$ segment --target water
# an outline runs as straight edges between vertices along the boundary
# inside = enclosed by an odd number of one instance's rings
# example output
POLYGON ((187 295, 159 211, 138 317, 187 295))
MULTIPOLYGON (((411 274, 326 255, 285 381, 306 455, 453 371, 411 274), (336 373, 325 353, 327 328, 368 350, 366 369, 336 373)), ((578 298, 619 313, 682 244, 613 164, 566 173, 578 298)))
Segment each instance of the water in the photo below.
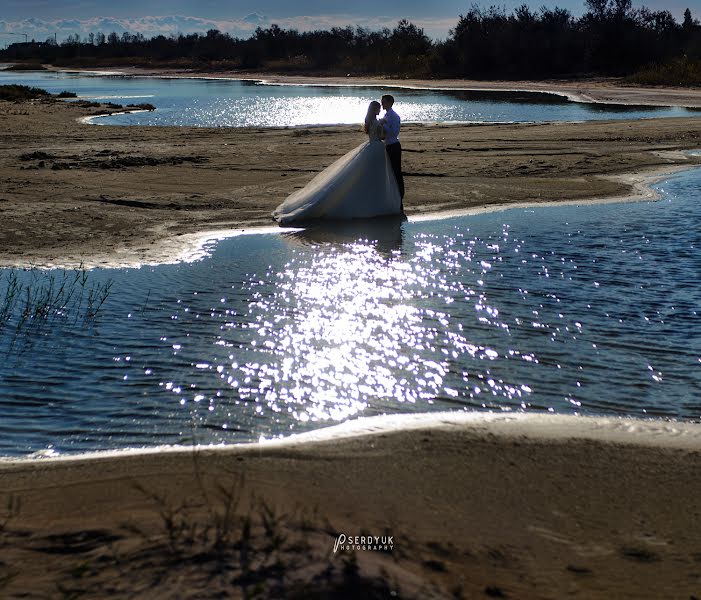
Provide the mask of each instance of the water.
MULTIPOLYGON (((21 455, 49 448, 60 453, 172 443, 249 441, 317 428, 361 415, 432 410, 484 410, 646 416, 699 420, 701 413, 700 231, 701 205, 697 202, 701 171, 679 175, 663 185, 662 202, 582 207, 550 207, 418 223, 387 220, 294 233, 245 235, 209 246, 210 256, 196 263, 127 270, 93 270, 70 301, 45 317, 26 321, 17 335, 18 309, 0 331, 0 455, 21 455), (108 281, 113 285, 94 319, 86 313, 108 281)), ((35 295, 61 274, 4 270, 0 282, 0 313, 10 275, 31 282, 35 295)))
POLYGON ((168 79, 145 77, 109 77, 70 73, 0 71, 0 84, 17 83, 44 88, 55 94, 65 90, 76 92, 80 98, 126 104, 151 103, 157 107, 157 111, 100 118, 94 123, 122 125, 233 126, 293 126, 315 124, 362 123, 369 101, 378 98, 383 93, 392 92, 397 98, 396 109, 406 122, 532 122, 689 116, 697 113, 678 107, 645 107, 576 103, 552 94, 524 93, 416 90, 369 87, 278 86, 228 80, 168 79))

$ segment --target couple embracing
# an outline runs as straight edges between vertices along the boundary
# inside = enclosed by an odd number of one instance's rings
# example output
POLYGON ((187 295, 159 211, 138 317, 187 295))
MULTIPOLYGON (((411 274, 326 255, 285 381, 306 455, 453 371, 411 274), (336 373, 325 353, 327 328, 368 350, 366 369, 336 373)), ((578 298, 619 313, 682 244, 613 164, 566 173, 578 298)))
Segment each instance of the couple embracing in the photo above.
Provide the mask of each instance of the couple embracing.
MULTIPOLYGON (((386 150, 392 170, 397 181, 400 197, 403 201, 404 193, 404 184, 401 167, 401 145, 398 138, 399 137, 401 120, 399 115, 393 110, 394 98, 390 95, 383 95, 380 104, 376 101, 371 102, 365 120, 365 131, 367 134, 373 121, 381 126, 386 150), (378 119, 380 112, 380 108, 386 110, 385 115, 382 119, 378 119)), ((403 204, 401 208, 403 213, 403 204)))
POLYGON ((401 168, 401 146, 398 139, 401 119, 393 109, 394 97, 385 94, 380 102, 372 101, 369 105, 363 129, 368 136, 368 141, 352 150, 315 176, 304 188, 293 193, 274 211, 273 216, 281 225, 302 223, 321 219, 332 220, 367 218, 389 215, 403 215, 404 185, 401 168), (386 114, 378 120, 382 107, 386 114))

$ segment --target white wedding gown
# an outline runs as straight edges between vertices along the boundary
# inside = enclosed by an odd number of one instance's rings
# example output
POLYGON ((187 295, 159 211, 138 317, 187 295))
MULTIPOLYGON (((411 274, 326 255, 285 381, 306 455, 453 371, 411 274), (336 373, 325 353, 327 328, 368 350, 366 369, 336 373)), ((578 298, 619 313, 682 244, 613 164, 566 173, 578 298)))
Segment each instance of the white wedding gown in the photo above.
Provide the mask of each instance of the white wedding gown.
POLYGON ((369 140, 347 153, 317 175, 303 188, 291 194, 273 213, 273 218, 282 225, 319 220, 338 220, 368 218, 386 215, 398 215, 401 211, 401 201, 396 179, 393 172, 382 139, 382 125, 375 120, 369 128, 369 140))

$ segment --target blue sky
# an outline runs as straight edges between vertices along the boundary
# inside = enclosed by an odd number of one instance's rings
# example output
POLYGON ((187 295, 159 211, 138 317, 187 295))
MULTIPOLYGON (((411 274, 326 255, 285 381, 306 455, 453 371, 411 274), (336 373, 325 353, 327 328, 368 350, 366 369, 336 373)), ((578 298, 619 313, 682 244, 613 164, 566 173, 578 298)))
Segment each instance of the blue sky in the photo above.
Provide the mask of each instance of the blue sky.
MULTIPOLYGON (((468 10, 473 1, 441 0, 381 0, 346 0, 342 2, 314 0, 167 0, 41 0, 0 0, 0 33, 9 31, 27 34, 41 41, 56 31, 60 40, 73 33, 84 35, 91 31, 141 32, 147 36, 182 32, 186 33, 216 28, 241 37, 248 37, 255 27, 279 23, 282 27, 304 29, 329 28, 336 25, 359 25, 375 29, 385 26, 391 27, 401 18, 406 18, 419 25, 433 38, 445 38, 460 14, 468 10)), ((542 0, 527 3, 522 0, 492 0, 478 3, 482 6, 497 4, 510 10, 525 3, 536 10, 542 6, 567 8, 577 16, 584 11, 584 0, 542 0)), ((687 6, 701 20, 701 0, 633 0, 634 7, 647 6, 654 10, 669 9, 678 20, 687 6)), ((0 35, 0 45, 19 38, 0 35)))

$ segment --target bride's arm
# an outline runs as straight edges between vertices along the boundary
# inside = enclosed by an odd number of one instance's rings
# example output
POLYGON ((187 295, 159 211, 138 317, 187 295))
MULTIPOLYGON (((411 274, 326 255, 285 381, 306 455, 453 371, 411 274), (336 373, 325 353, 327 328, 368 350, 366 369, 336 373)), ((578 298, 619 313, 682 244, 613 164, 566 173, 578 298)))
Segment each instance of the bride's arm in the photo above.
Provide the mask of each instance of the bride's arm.
POLYGON ((384 119, 378 119, 377 122, 377 127, 379 131, 379 139, 385 139, 384 119))

